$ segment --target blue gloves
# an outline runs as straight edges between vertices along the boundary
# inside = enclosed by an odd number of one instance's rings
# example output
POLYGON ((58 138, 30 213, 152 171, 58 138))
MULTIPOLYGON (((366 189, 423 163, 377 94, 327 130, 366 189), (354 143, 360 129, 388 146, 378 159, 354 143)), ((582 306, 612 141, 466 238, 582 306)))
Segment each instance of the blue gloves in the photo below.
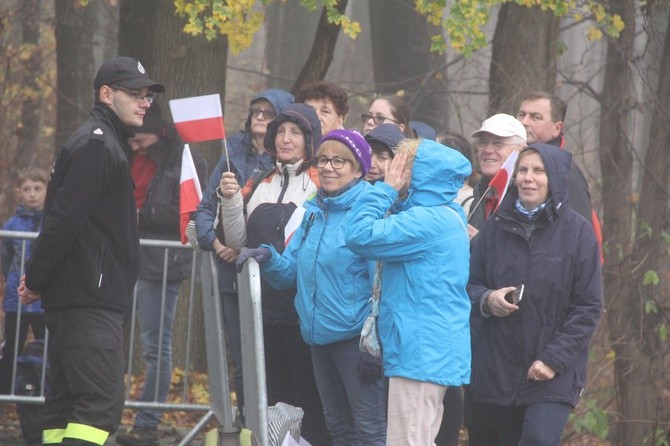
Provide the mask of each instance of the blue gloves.
POLYGON ((379 379, 383 377, 383 373, 382 360, 373 356, 368 353, 362 353, 358 368, 360 380, 365 384, 373 384, 379 379))
POLYGON ((259 247, 257 248, 241 248, 236 260, 236 268, 238 273, 242 271, 245 263, 250 258, 254 258, 259 264, 268 261, 271 257, 272 254, 270 249, 263 247, 259 247))

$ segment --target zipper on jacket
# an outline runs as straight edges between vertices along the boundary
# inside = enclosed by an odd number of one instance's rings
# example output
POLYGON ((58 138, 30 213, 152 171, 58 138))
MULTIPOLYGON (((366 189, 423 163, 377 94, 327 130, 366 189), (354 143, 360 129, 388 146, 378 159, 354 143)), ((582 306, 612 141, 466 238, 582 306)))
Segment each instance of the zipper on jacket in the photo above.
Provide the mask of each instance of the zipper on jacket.
POLYGON ((287 168, 283 166, 283 170, 280 174, 282 175, 282 179, 281 190, 278 198, 277 203, 282 203, 283 199, 284 196, 289 185, 289 173, 287 168))
POLYGON ((102 269, 104 256, 105 252, 105 245, 101 243, 96 262, 95 275, 96 284, 97 288, 101 288, 102 283, 103 279, 103 273, 102 269))

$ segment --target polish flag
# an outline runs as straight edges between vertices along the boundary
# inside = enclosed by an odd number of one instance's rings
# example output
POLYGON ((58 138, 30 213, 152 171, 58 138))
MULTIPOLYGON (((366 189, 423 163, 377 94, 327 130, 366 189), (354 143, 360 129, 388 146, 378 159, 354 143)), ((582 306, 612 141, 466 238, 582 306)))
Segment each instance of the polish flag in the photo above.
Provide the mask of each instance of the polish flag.
POLYGON ((179 206, 180 218, 180 232, 182 244, 186 244, 188 240, 186 236, 186 228, 192 212, 196 211, 198 205, 202 197, 202 192, 198 176, 190 150, 189 145, 185 143, 182 155, 182 161, 180 181, 180 202, 179 206))
POLYGON ((285 247, 288 245, 294 233, 300 225, 303 219, 306 209, 302 206, 298 206, 294 211, 289 220, 285 226, 284 230, 285 240, 285 247))
POLYGON ((496 193, 497 201, 495 205, 495 209, 492 210, 491 214, 496 211, 507 192, 509 184, 514 172, 514 168, 519 154, 515 149, 508 157, 500 169, 489 182, 489 187, 494 189, 496 193))
POLYGON ((187 143, 192 142, 199 142, 226 138, 220 97, 219 93, 210 95, 199 96, 170 100, 169 104, 176 129, 183 142, 187 143))

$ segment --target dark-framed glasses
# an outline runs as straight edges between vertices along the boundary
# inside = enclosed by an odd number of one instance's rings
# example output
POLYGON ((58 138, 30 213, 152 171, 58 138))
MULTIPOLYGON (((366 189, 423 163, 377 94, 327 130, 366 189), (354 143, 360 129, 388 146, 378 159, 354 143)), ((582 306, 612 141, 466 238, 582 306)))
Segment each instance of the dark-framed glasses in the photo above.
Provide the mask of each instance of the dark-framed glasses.
POLYGON ((321 168, 325 168, 329 162, 334 169, 339 169, 343 168, 346 162, 351 160, 339 157, 335 157, 329 158, 325 156, 319 156, 316 161, 317 167, 321 168))
POLYGON ((272 109, 265 109, 253 107, 249 109, 249 113, 252 117, 257 119, 259 118, 261 114, 267 119, 271 120, 275 118, 276 116, 276 112, 272 109))
POLYGON ((377 126, 382 124, 386 121, 391 121, 397 123, 399 122, 391 118, 383 116, 384 115, 372 115, 368 113, 362 113, 361 116, 362 122, 365 123, 369 120, 372 119, 375 125, 377 125, 377 126))
POLYGON ((140 104, 144 99, 150 104, 152 104, 155 98, 154 94, 150 92, 144 93, 142 91, 130 89, 119 85, 109 85, 114 90, 118 90, 123 92, 130 96, 140 104))

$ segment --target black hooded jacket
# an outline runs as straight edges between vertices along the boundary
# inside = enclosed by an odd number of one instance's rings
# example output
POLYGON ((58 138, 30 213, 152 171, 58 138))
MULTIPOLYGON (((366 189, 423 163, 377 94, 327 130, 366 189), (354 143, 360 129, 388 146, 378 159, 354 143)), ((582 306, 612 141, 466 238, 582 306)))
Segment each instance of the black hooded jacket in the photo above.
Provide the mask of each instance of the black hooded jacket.
POLYGON ((480 332, 473 342, 472 374, 471 385, 474 402, 504 406, 549 402, 576 405, 585 383, 589 340, 597 325, 602 307, 602 276, 596 239, 591 225, 568 205, 568 182, 571 160, 570 154, 548 144, 532 144, 531 148, 539 150, 548 179, 551 196, 535 221, 535 228, 530 235, 526 233, 522 217, 517 214, 514 203, 518 196, 517 187, 512 187, 493 216, 488 219, 474 241, 472 249, 468 292, 475 310, 479 311, 481 301, 493 290, 525 284, 524 294, 518 310, 505 317, 494 316, 483 318, 480 332), (527 379, 528 370, 535 360, 540 360, 557 372, 553 379, 539 382, 527 379))
MULTIPOLYGON (((143 206, 138 212, 139 237, 143 239, 180 240, 180 181, 182 161, 183 145, 174 128, 169 125, 165 125, 165 135, 159 135, 159 141, 148 149, 148 155, 158 166, 156 172, 149 185, 143 206)), ((163 279, 165 249, 143 246, 141 250, 140 272, 139 277, 146 280, 159 281, 163 279)), ((168 254, 168 280, 182 280, 190 277, 193 253, 187 249, 171 249, 168 254)), ((202 189, 207 175, 207 164, 203 157, 196 151, 191 152, 202 189)))

